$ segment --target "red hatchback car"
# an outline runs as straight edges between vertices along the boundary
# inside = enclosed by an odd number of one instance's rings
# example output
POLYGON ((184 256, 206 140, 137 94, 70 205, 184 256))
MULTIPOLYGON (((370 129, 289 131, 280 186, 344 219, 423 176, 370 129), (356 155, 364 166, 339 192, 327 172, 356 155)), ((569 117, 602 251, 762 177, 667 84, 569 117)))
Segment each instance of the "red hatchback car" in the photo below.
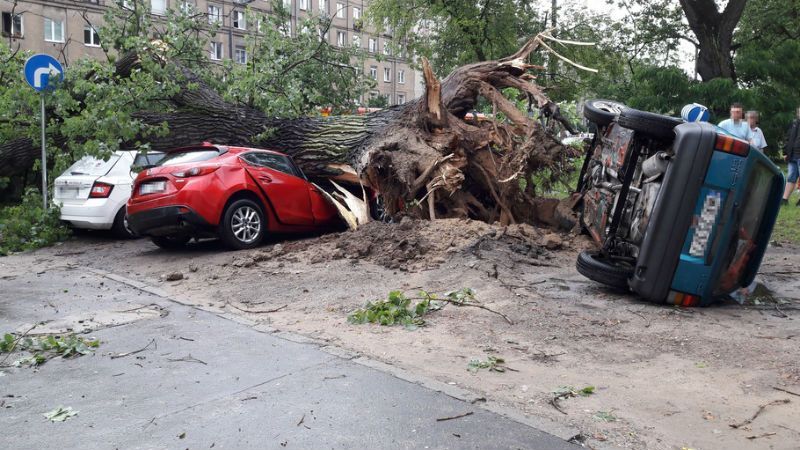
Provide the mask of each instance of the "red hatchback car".
POLYGON ((136 179, 127 206, 128 221, 130 229, 140 235, 150 236, 155 244, 163 248, 176 248, 184 245, 193 238, 218 236, 229 248, 242 249, 256 247, 268 232, 312 232, 336 227, 340 222, 335 208, 307 178, 288 156, 278 152, 259 149, 203 144, 170 150, 158 165, 141 172, 136 179))

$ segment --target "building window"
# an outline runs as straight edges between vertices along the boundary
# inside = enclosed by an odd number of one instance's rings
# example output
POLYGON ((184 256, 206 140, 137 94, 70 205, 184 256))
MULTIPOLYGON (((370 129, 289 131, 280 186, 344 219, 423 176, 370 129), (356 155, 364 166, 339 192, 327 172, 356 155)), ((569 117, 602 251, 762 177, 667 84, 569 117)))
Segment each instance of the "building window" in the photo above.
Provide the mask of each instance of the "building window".
POLYGON ((337 46, 342 47, 346 46, 346 33, 342 31, 337 31, 337 46))
POLYGON ((353 45, 360 48, 361 44, 361 42, 360 35, 356 34, 354 34, 352 38, 353 40, 353 45))
POLYGON ((7 36, 16 37, 23 37, 23 23, 22 14, 17 14, 13 15, 9 12, 2 12, 2 31, 3 35, 7 36))
POLYGON ((405 103, 405 95, 403 94, 398 94, 397 97, 397 104, 401 105, 405 103))
POLYGON ((388 42, 384 42, 383 45, 383 54, 386 55, 391 55, 391 51, 389 47, 389 43, 388 42))
POLYGON ((166 0, 151 0, 151 13, 157 15, 162 15, 165 13, 166 9, 166 0))
POLYGON ((377 52, 377 39, 373 38, 369 38, 368 43, 368 52, 373 53, 377 52))
POLYGON ((298 8, 301 10, 307 10, 308 8, 308 0, 299 0, 298 3, 298 8))
POLYGON ((246 30, 245 12, 241 11, 232 11, 232 27, 242 30, 246 30))
POLYGON ((247 62, 247 53, 245 47, 241 46, 236 46, 235 51, 235 62, 241 64, 246 64, 247 62))
POLYGON ((404 74, 404 70, 400 69, 402 70, 398 70, 397 75, 397 83, 404 84, 405 82, 404 74))
POLYGON ((319 41, 328 41, 328 36, 329 36, 328 32, 323 30, 324 29, 318 29, 318 35, 319 41))
POLYGON ((319 0, 319 10, 323 15, 327 15, 328 11, 328 7, 327 0, 319 0))
POLYGON ((84 26, 84 42, 86 46, 95 47, 100 47, 100 41, 99 36, 97 32, 93 27, 89 26, 84 26))
POLYGON ((371 66, 370 69, 370 78, 374 80, 377 80, 377 75, 378 69, 377 71, 377 66, 371 66))
POLYGON ((212 5, 208 5, 208 20, 209 24, 222 23, 222 9, 218 6, 212 5))
POLYGON ((341 18, 345 18, 345 8, 344 4, 340 3, 336 3, 336 17, 341 18))
POLYGON ((190 14, 194 12, 195 10, 195 6, 193 2, 191 1, 181 1, 180 5, 180 9, 182 13, 186 14, 190 14))
POLYGON ((63 21, 58 21, 47 18, 44 18, 44 37, 45 41, 52 42, 64 42, 64 36, 63 21))
POLYGON ((360 19, 361 17, 361 9, 358 7, 353 7, 353 18, 356 19, 360 19))
POLYGON ((290 10, 291 10, 291 0, 283 0, 283 5, 285 9, 290 10))
POLYGON ((223 46, 222 42, 215 42, 213 40, 210 44, 210 60, 221 60, 223 57, 223 46))
POLYGON ((384 76, 383 78, 384 82, 390 82, 391 80, 391 69, 387 67, 385 68, 384 69, 384 76))

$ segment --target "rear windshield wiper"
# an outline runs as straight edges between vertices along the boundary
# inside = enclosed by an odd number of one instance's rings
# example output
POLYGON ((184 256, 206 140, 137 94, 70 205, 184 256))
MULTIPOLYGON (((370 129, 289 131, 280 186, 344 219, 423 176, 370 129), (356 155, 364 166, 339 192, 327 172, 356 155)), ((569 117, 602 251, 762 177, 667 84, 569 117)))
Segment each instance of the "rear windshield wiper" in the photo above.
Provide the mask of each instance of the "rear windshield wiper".
POLYGON ((75 172, 70 172, 71 175, 90 175, 87 173, 81 172, 77 172, 77 171, 75 172))

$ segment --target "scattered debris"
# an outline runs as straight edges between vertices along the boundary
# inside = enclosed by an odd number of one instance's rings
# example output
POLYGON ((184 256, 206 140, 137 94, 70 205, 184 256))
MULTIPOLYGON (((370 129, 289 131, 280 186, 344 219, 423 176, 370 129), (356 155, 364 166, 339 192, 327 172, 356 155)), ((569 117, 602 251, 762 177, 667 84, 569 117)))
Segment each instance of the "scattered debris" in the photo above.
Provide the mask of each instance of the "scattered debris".
POLYGON ((180 439, 184 439, 186 436, 186 432, 183 432, 177 436, 180 439))
POLYGON ((767 432, 769 433, 764 433, 760 435, 756 435, 746 436, 746 439, 751 440, 753 440, 761 438, 773 436, 777 434, 778 433, 772 432, 767 432))
POLYGON ((505 361, 502 357, 489 356, 485 361, 474 359, 470 360, 468 364, 467 370, 474 374, 478 372, 481 369, 487 369, 491 372, 493 371, 502 373, 508 370, 514 370, 505 366, 505 361))
POLYGON ((230 306, 233 308, 243 312, 259 314, 264 313, 272 313, 280 311, 288 307, 288 303, 279 307, 271 309, 266 309, 258 310, 241 308, 229 302, 226 302, 225 306, 230 306))
POLYGON ((66 358, 90 354, 100 345, 100 341, 87 339, 71 334, 63 337, 51 335, 34 338, 21 336, 17 338, 7 332, 0 341, 0 353, 6 352, 9 354, 0 361, 1 366, 14 350, 31 352, 32 355, 18 359, 12 365, 16 367, 28 365, 35 366, 42 364, 51 358, 58 356, 66 358))
POLYGON ((66 407, 66 408, 59 406, 57 408, 43 414, 44 417, 53 422, 62 422, 66 420, 71 417, 75 416, 79 413, 71 407, 66 407))
POLYGON ((179 272, 171 272, 173 273, 168 273, 163 276, 164 280, 169 282, 182 280, 185 278, 184 277, 183 273, 179 272))
POLYGON ((420 293, 424 299, 412 307, 412 299, 405 296, 402 291, 390 291, 387 300, 377 300, 373 302, 368 302, 364 308, 360 308, 348 315, 348 322, 355 324, 375 323, 385 326, 391 326, 397 324, 403 325, 406 329, 413 330, 420 326, 425 326, 425 321, 422 317, 429 312, 441 309, 445 303, 434 301, 432 296, 424 291, 420 293))
POLYGON ((800 393, 794 392, 780 387, 774 386, 773 385, 773 389, 787 393, 795 396, 799 396, 800 398, 800 393))
POLYGON ((548 401, 556 410, 565 415, 568 414, 560 407, 559 400, 581 396, 587 397, 595 393, 595 386, 587 386, 581 389, 577 389, 571 386, 562 386, 553 391, 554 396, 548 401))
POLYGON ((549 250, 556 250, 561 248, 563 244, 562 238, 558 235, 554 233, 548 233, 543 237, 542 241, 542 245, 549 250))
POLYGON ((190 354, 186 356, 181 358, 168 358, 167 360, 170 362, 188 362, 199 363, 205 365, 207 365, 207 363, 201 360, 194 357, 190 354))
POLYGON ((730 427, 736 429, 743 427, 753 422, 768 406, 778 405, 791 403, 789 399, 778 399, 760 406, 754 415, 750 418, 740 423, 734 424, 729 424, 730 427))
POLYGON ((473 410, 465 413, 458 415, 446 417, 436 419, 437 422, 446 421, 452 420, 469 416, 473 415, 474 414, 473 410))
POLYGON ((154 345, 154 349, 157 349, 157 344, 155 338, 153 338, 147 345, 142 348, 141 349, 129 352, 117 354, 115 355, 111 355, 110 359, 115 359, 130 356, 142 352, 148 348, 151 346, 149 345, 154 345))

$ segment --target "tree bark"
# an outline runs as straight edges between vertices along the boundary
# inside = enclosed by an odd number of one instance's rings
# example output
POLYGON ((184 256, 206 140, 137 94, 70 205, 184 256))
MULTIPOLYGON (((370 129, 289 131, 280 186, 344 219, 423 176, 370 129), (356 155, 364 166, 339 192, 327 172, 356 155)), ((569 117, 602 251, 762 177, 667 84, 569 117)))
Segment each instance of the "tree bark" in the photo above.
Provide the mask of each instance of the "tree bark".
POLYGON ((705 82, 715 78, 728 78, 736 81, 736 75, 733 63, 732 44, 734 31, 743 13, 747 0, 729 0, 724 10, 720 13, 714 0, 679 0, 683 9, 690 27, 697 37, 699 46, 698 58, 696 62, 697 72, 705 82))

